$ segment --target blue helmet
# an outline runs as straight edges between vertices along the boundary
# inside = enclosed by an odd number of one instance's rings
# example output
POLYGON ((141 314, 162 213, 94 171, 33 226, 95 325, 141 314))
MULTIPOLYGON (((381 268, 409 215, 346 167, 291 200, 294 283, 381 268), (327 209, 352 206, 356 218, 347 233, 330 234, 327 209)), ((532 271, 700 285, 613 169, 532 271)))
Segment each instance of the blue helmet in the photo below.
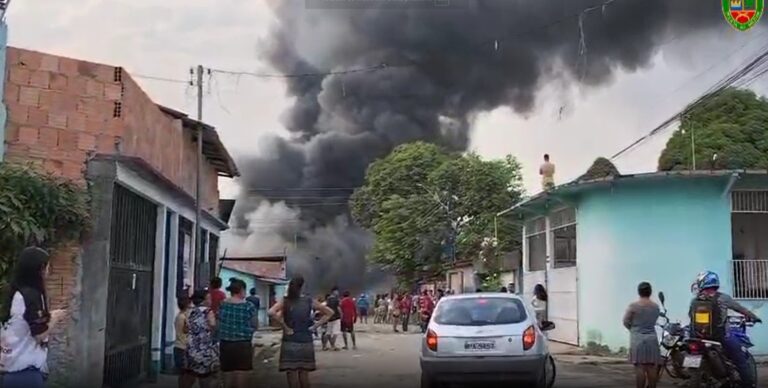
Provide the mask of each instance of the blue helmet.
POLYGON ((714 288, 719 288, 720 286, 719 276, 715 272, 709 271, 704 271, 699 274, 696 279, 695 284, 696 291, 714 288))

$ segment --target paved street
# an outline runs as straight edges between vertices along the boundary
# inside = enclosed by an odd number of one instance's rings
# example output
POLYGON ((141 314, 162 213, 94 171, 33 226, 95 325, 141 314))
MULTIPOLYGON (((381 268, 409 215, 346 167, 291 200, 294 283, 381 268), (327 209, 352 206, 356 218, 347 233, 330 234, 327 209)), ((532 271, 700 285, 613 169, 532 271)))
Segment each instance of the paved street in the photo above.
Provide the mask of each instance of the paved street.
MULTIPOLYGON (((380 388, 418 388, 420 375, 418 353, 421 337, 418 333, 400 334, 391 333, 389 328, 381 326, 363 328, 367 331, 358 333, 358 350, 322 352, 317 344, 318 370, 311 375, 313 387, 320 388, 380 388)), ((557 367, 556 387, 633 387, 632 370, 628 365, 580 363, 574 362, 583 362, 584 357, 571 355, 560 355, 557 367)), ((255 366, 257 382, 254 387, 287 388, 284 375, 277 372, 277 354, 267 354, 267 360, 257 357, 255 366)), ((144 388, 170 388, 176 386, 175 377, 164 375, 155 384, 149 384, 144 388)), ((261 341, 268 343, 276 341, 278 333, 264 333, 261 341)), ((760 368, 760 382, 768 381, 768 368, 764 367, 760 368)), ((659 387, 676 387, 666 375, 659 387)), ((563 346, 552 344, 553 351, 563 351, 563 346)))
MULTIPOLYGON (((419 386, 419 365, 418 354, 420 335, 414 333, 408 334, 373 333, 358 333, 358 351, 324 352, 318 351, 318 371, 312 374, 313 387, 323 388, 340 387, 348 388, 367 387, 371 388, 384 387, 410 388, 419 386)), ((556 387, 625 387, 633 384, 631 371, 627 366, 613 365, 609 366, 581 365, 566 363, 558 363, 558 374, 556 387)), ((276 372, 276 359, 263 364, 259 376, 259 386, 279 388, 286 387, 284 376, 276 372)))

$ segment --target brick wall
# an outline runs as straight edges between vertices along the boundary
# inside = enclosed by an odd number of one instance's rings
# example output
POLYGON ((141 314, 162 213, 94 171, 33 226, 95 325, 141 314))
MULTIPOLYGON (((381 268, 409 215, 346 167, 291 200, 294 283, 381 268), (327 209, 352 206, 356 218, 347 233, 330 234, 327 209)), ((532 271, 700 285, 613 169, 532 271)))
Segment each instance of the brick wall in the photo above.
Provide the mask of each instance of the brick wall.
MULTIPOLYGON (((7 51, 7 74, 4 98, 8 108, 8 121, 6 127, 6 159, 11 162, 29 162, 56 174, 84 184, 84 165, 90 157, 96 154, 117 154, 142 158, 161 174, 191 195, 195 196, 195 161, 196 149, 190 130, 182 128, 181 121, 163 113, 130 76, 120 68, 10 47, 7 51)), ((217 213, 219 197, 216 170, 205 162, 202 181, 203 208, 217 213)))

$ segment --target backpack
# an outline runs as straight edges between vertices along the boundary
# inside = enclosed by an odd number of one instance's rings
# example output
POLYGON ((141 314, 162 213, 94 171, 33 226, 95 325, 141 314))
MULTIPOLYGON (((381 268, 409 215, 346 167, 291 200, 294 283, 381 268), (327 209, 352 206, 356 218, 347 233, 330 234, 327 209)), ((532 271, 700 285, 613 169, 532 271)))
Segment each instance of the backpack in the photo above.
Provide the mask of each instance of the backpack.
POLYGON ((712 297, 700 295, 695 298, 692 302, 690 312, 690 317, 692 333, 695 338, 721 341, 725 336, 725 331, 719 323, 723 321, 722 310, 719 305, 719 292, 712 297))

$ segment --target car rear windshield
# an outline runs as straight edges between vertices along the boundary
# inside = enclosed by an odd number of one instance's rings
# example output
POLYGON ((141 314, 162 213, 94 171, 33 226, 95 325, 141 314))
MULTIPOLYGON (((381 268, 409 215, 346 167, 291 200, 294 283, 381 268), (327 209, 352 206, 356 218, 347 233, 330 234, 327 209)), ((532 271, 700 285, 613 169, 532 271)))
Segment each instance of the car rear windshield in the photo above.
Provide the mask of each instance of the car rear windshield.
POLYGON ((520 300, 511 298, 490 298, 465 298, 444 300, 436 311, 435 322, 439 324, 463 326, 473 326, 494 325, 513 324, 522 322, 528 317, 523 304, 520 300))

